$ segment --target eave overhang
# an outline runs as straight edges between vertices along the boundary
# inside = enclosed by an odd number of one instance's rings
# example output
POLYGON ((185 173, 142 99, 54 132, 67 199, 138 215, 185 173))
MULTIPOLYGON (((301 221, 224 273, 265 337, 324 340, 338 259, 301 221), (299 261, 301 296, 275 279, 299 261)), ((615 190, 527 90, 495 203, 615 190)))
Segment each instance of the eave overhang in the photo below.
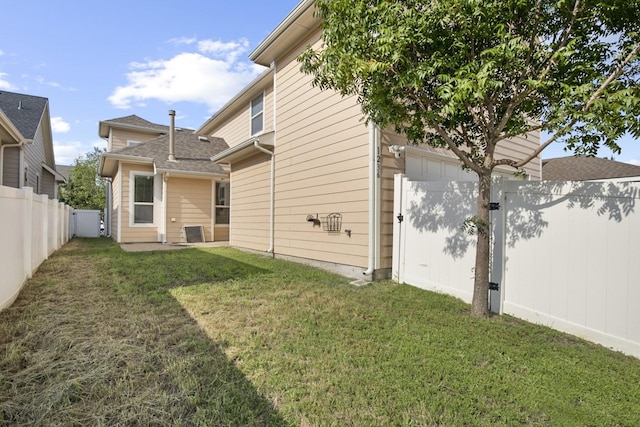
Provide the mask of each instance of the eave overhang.
POLYGON ((315 0, 302 0, 287 16, 256 48, 249 56, 252 61, 261 65, 268 66, 279 57, 280 57, 296 43, 303 38, 313 30, 319 26, 320 20, 314 16, 315 5, 315 0))
POLYGON ((257 154, 264 153, 256 147, 256 143, 257 143, 264 148, 273 149, 274 145, 274 132, 269 132, 249 139, 214 156, 210 158, 214 163, 221 164, 231 164, 245 159, 257 154))
POLYGON ((151 165, 155 164, 153 158, 133 156, 118 154, 106 153, 101 155, 99 167, 99 175, 102 177, 114 177, 117 172, 118 162, 121 161, 126 161, 127 163, 151 165))

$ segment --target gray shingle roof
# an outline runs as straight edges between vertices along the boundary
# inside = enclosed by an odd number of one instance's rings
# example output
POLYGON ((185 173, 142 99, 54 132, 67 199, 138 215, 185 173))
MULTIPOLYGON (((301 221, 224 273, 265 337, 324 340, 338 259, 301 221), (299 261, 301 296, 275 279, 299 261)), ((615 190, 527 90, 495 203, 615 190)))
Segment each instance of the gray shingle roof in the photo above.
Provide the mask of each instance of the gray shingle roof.
POLYGON ((132 115, 128 116, 102 121, 105 123, 109 123, 120 124, 145 128, 156 130, 163 132, 168 132, 170 126, 161 125, 150 122, 136 115, 132 115))
POLYGON ((176 129, 175 136, 175 154, 177 162, 168 162, 169 148, 169 135, 163 135, 142 143, 124 148, 113 152, 113 154, 152 158, 158 169, 175 171, 208 173, 225 175, 222 167, 209 160, 212 156, 229 148, 223 139, 210 137, 206 140, 202 140, 190 130, 176 129))
POLYGON ((578 181, 621 178, 640 176, 640 166, 630 164, 596 157, 576 156, 571 156, 567 157, 555 158, 543 160, 542 165, 542 180, 559 180, 578 181))
POLYGON ((0 91, 0 108, 25 139, 33 139, 39 125, 48 102, 48 98, 23 94, 4 91, 0 91))
POLYGON ((70 165, 55 165, 55 170, 67 180, 69 179, 70 173, 74 166, 70 165))

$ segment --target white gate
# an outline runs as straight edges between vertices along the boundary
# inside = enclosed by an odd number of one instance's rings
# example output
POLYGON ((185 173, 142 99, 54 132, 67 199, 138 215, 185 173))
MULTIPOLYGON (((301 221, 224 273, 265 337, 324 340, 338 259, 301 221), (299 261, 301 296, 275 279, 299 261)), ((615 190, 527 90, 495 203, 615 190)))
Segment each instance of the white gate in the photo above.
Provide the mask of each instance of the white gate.
MULTIPOLYGON (((530 182, 499 180, 493 184, 492 202, 499 202, 500 209, 491 212, 492 238, 491 280, 499 289, 490 292, 490 303, 492 311, 516 316, 526 320, 547 325, 640 357, 640 265, 637 248, 640 241, 640 184, 606 182, 600 183, 570 182, 530 182)), ((396 280, 422 288, 450 294, 470 303, 473 290, 473 271, 475 252, 475 236, 467 235, 462 228, 464 221, 476 213, 476 184, 468 182, 430 182, 410 181, 406 176, 396 175, 394 209, 397 218, 394 225, 393 276, 396 280)))
POLYGON ((101 229, 100 216, 101 212, 98 210, 74 210, 73 213, 74 229, 76 237, 86 237, 95 238, 100 237, 101 229))
POLYGON ((475 256, 475 236, 468 233, 463 227, 465 220, 475 215, 477 191, 477 182, 436 182, 412 181, 402 175, 395 175, 395 207, 396 219, 394 227, 394 250, 392 273, 393 279, 425 289, 450 294, 470 303, 473 295, 473 288, 475 256))

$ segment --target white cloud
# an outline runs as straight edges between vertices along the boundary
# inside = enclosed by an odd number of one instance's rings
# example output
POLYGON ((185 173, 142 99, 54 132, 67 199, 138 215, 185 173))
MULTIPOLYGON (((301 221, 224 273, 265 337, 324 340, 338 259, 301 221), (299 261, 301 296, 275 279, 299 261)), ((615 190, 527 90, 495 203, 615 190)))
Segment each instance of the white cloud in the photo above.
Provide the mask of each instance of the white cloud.
POLYGON ((96 140, 89 144, 76 141, 64 142, 54 141, 54 152, 56 164, 63 165, 71 165, 75 164, 75 160, 83 156, 87 153, 93 151, 93 147, 104 148, 106 147, 106 141, 102 140, 96 140))
POLYGON ((70 124, 66 122, 60 117, 52 117, 51 119, 51 123, 53 132, 58 133, 65 133, 70 132, 71 128, 70 124))
POLYGON ((237 59, 248 50, 248 41, 244 39, 238 41, 226 42, 207 40, 199 41, 195 45, 194 39, 173 39, 182 40, 184 44, 197 46, 198 52, 183 52, 169 59, 149 60, 130 64, 130 72, 126 75, 127 85, 117 87, 108 99, 115 107, 124 109, 131 108, 133 102, 137 104, 153 99, 171 103, 186 101, 201 103, 207 105, 210 111, 214 111, 220 107, 265 69, 248 61, 241 61, 237 59))
POLYGON ((632 159, 626 162, 632 164, 634 165, 639 166, 640 166, 640 159, 632 159))
POLYGON ((10 83, 6 78, 9 74, 0 72, 0 89, 9 90, 16 90, 15 86, 10 83))

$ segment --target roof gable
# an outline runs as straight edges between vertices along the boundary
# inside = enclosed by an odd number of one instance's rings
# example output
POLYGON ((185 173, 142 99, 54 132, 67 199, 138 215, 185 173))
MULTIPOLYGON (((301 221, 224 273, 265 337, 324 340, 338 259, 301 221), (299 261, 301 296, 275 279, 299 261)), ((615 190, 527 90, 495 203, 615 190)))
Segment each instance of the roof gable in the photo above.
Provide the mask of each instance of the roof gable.
POLYGON ((0 91, 0 109, 13 124, 23 137, 28 140, 32 140, 35 136, 48 104, 48 99, 43 97, 29 95, 3 91, 0 91))
POLYGON ((99 133, 100 137, 105 138, 109 137, 109 130, 111 127, 134 130, 142 132, 155 133, 165 133, 169 131, 169 126, 152 123, 136 115, 130 115, 128 116, 102 121, 99 124, 99 133))

